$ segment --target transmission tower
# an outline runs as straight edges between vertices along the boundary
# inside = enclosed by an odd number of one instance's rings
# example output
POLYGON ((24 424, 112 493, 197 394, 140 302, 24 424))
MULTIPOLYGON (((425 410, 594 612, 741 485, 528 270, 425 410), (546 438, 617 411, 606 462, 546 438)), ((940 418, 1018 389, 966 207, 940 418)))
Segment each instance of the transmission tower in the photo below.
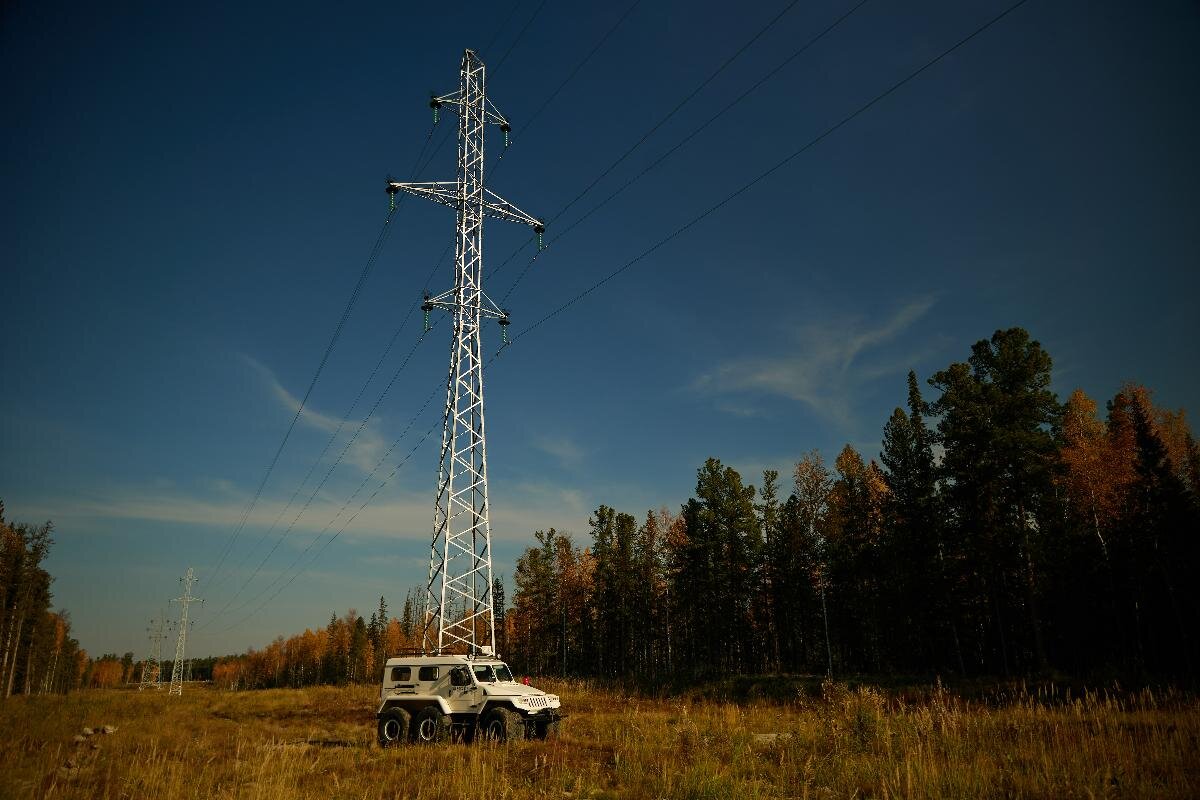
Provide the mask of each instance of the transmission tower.
POLYGON ((139 691, 151 686, 161 689, 161 643, 167 637, 164 631, 165 619, 165 614, 150 621, 150 625, 147 629, 149 640, 151 644, 149 657, 143 663, 142 676, 139 691))
POLYGON ((184 587, 183 595, 170 601, 180 603, 181 613, 178 636, 169 695, 181 695, 183 679, 183 662, 185 655, 186 636, 188 627, 188 606, 194 602, 204 602, 203 600, 193 597, 191 593, 193 585, 197 582, 192 568, 189 568, 185 576, 180 579, 184 587))
POLYGON ((401 190, 457 210, 455 281, 452 289, 431 298, 427 293, 422 306, 428 331, 428 313, 435 308, 449 312, 454 325, 434 519, 423 638, 423 649, 437 653, 452 650, 494 652, 495 633, 491 591, 492 581, 480 328, 484 318, 499 321, 503 339, 510 317, 484 293, 482 285, 483 220, 485 216, 532 226, 542 247, 543 223, 484 187, 484 134, 487 123, 500 126, 507 147, 511 125, 485 96, 485 64, 468 48, 462 59, 458 92, 430 99, 436 125, 441 107, 449 107, 458 114, 458 168, 456 181, 415 183, 388 181, 387 189, 392 198, 401 190))

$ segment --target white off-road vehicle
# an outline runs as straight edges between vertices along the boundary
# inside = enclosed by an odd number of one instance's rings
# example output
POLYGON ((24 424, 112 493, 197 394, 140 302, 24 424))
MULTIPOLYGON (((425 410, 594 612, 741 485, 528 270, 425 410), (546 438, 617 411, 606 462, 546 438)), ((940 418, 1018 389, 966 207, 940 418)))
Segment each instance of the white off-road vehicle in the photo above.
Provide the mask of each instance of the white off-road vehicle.
POLYGON ((516 681, 505 663, 493 656, 423 655, 390 658, 385 665, 377 714, 379 744, 385 748, 403 742, 433 743, 450 739, 470 741, 478 734, 495 741, 528 738, 550 738, 556 736, 561 713, 559 697, 516 681))

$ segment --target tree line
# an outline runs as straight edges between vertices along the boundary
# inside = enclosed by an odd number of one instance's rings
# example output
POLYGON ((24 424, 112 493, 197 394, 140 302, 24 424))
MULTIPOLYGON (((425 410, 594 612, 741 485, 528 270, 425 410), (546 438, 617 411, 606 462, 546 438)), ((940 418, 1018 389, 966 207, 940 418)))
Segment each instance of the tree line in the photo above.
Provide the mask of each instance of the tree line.
POLYGON ((846 445, 830 468, 815 449, 799 457, 786 488, 775 470, 766 470, 757 489, 715 458, 698 469, 695 495, 676 511, 649 511, 642 520, 603 504, 593 512, 585 543, 552 529, 538 532, 516 565, 514 607, 506 613, 502 650, 517 670, 541 674, 602 676, 654 683, 742 673, 776 672, 1031 675, 1058 671, 1080 676, 1193 678, 1199 660, 1200 582, 1196 580, 1200 523, 1200 451, 1182 412, 1157 407, 1147 388, 1127 384, 1108 402, 1105 415, 1078 389, 1062 404, 1051 389, 1051 357, 1024 329, 1012 328, 975 343, 968 358, 928 377, 934 396, 926 400, 916 375, 908 373, 907 402, 885 421, 878 462, 846 445))
POLYGON ((322 684, 378 683, 388 657, 420 646, 423 615, 423 589, 409 589, 399 617, 390 617, 385 597, 380 597, 378 608, 366 620, 352 608, 340 617, 334 613, 324 628, 310 629, 287 638, 280 636, 262 650, 251 649, 243 655, 214 659, 208 671, 214 684, 221 688, 238 689, 293 687, 322 684))
MULTIPOLYGON (((593 676, 659 684, 745 673, 881 673, 1010 676, 1060 673, 1093 678, 1194 678, 1199 657, 1200 583, 1193 578, 1200 563, 1200 451, 1182 412, 1158 407, 1148 389, 1127 383, 1104 409, 1078 389, 1063 404, 1051 390, 1051 356, 1022 329, 1012 328, 975 343, 968 358, 928 377, 929 400, 915 374, 908 374, 906 402, 884 423, 879 459, 868 459, 847 444, 829 466, 817 450, 801 454, 786 484, 776 470, 765 470, 758 488, 714 457, 698 468, 695 495, 675 511, 664 507, 639 518, 603 504, 594 510, 585 542, 554 530, 538 531, 516 564, 514 603, 507 607, 503 580, 493 581, 497 649, 519 674, 593 676)), ((241 655, 192 661, 192 677, 232 689, 377 682, 388 657, 422 645, 424 587, 408 590, 400 616, 391 617, 384 597, 367 619, 352 609, 326 624, 241 655)), ((45 686, 102 685, 137 679, 132 654, 89 660, 68 637, 47 648, 51 620, 28 611, 48 601, 49 576, 10 584, 11 564, 39 564, 50 539, 48 526, 5 528, 3 662, 7 681, 32 688, 58 646, 76 677, 45 686), (13 670, 8 640, 38 643, 13 670), (12 628, 18 604, 27 624, 12 628)))
POLYGON ((69 615, 64 611, 55 611, 50 607, 53 595, 50 589, 53 579, 42 565, 52 545, 53 524, 49 522, 38 525, 8 522, 5 518, 4 504, 0 500, 0 689, 5 697, 20 694, 64 693, 80 686, 90 663, 86 653, 72 636, 69 615))

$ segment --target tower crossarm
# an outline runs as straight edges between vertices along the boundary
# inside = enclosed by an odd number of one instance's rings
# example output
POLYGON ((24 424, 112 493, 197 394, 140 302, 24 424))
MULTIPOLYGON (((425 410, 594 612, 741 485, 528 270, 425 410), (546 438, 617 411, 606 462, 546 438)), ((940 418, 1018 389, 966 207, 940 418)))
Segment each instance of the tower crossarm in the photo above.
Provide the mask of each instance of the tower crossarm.
MULTIPOLYGON (((511 128, 509 120, 495 107, 489 99, 485 97, 484 102, 484 121, 505 128, 511 128)), ((446 95, 431 97, 430 104, 435 107, 449 106, 458 114, 461 110, 460 92, 456 91, 446 95)))
POLYGON ((502 309, 489 297, 481 289, 478 293, 478 302, 471 304, 460 303, 457 299, 457 290, 451 289, 437 296, 429 297, 425 300, 425 305, 432 309, 439 309, 452 312, 462 308, 467 314, 477 314, 482 318, 497 320, 507 319, 508 313, 502 309))
MULTIPOLYGON (((414 183, 410 182, 388 181, 388 191, 402 191, 415 196, 421 197, 451 208, 460 209, 464 203, 458 182, 451 181, 427 182, 414 183)), ((535 229, 543 228, 543 223, 538 219, 518 208, 494 192, 485 188, 481 206, 482 213, 488 217, 527 225, 535 229)))

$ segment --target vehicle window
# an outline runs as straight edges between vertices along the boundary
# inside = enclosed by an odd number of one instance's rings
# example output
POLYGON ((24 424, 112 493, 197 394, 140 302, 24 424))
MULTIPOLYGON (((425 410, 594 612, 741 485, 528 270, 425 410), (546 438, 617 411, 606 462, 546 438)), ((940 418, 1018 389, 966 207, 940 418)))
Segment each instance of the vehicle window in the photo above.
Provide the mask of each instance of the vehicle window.
POLYGON ((474 668, 474 673, 477 681, 482 682, 495 682, 496 678, 490 665, 476 665, 474 668))
POLYGON ((391 669, 391 682, 406 682, 411 680, 411 667, 405 666, 398 666, 391 669))
POLYGON ((435 666, 424 666, 419 669, 418 677, 420 681, 434 681, 438 679, 439 675, 439 667, 435 666))
POLYGON ((500 664, 495 669, 499 681, 506 682, 513 682, 513 677, 507 666, 508 665, 500 664))
POLYGON ((452 686, 466 686, 471 684, 470 673, 465 667, 459 667, 452 670, 450 674, 451 682, 452 686))

